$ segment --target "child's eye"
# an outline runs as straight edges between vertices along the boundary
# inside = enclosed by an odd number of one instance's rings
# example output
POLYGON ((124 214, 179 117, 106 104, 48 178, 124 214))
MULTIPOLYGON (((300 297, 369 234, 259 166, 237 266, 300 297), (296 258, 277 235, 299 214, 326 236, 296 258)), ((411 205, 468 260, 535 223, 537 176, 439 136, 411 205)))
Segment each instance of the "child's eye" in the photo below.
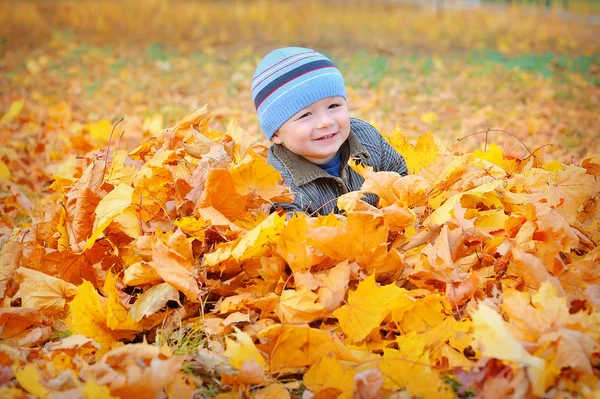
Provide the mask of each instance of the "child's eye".
POLYGON ((307 112, 305 113, 298 117, 300 118, 297 119, 301 119, 309 116, 310 114, 310 112, 307 112))
POLYGON ((339 104, 333 103, 335 104, 331 104, 329 107, 330 109, 339 107, 341 105, 339 104))

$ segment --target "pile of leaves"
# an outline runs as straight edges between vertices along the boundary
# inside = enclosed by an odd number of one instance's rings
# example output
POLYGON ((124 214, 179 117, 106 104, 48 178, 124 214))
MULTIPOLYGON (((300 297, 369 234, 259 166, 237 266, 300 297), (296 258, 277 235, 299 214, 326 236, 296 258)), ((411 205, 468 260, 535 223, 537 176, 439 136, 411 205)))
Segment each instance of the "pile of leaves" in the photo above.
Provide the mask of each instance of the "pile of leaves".
MULTIPOLYGON (((209 129, 207 108, 203 108, 130 151, 107 147, 87 153, 80 176, 54 174, 51 188, 54 192, 33 215, 30 226, 15 226, 0 255, 0 291, 3 307, 0 311, 0 397, 67 395, 71 397, 211 397, 399 398, 492 397, 591 397, 600 388, 600 206, 600 156, 587 158, 579 164, 544 163, 540 149, 520 151, 508 143, 463 155, 440 147, 429 133, 412 145, 399 128, 386 135, 389 142, 405 157, 411 174, 403 177, 391 172, 375 172, 360 164, 351 164, 366 180, 361 190, 339 197, 338 206, 345 216, 270 213, 271 204, 291 200, 293 194, 279 184, 280 176, 265 160, 266 148, 232 121, 224 133, 209 129), (374 193, 381 199, 377 209, 360 200, 364 193, 374 193)), ((12 197, 10 207, 19 207, 17 195, 12 197)))

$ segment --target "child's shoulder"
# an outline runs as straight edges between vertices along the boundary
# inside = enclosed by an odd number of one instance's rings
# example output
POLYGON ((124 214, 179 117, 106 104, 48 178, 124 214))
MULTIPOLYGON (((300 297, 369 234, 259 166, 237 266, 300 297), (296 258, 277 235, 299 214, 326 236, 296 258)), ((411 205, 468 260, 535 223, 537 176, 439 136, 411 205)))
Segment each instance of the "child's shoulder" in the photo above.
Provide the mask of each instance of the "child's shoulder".
POLYGON ((367 122, 358 118, 350 117, 350 124, 351 132, 355 135, 359 142, 369 150, 373 147, 379 148, 383 139, 381 133, 373 126, 367 122))
POLYGON ((359 139, 363 137, 381 136, 380 132, 373 126, 367 122, 358 118, 350 117, 350 126, 351 130, 359 139))

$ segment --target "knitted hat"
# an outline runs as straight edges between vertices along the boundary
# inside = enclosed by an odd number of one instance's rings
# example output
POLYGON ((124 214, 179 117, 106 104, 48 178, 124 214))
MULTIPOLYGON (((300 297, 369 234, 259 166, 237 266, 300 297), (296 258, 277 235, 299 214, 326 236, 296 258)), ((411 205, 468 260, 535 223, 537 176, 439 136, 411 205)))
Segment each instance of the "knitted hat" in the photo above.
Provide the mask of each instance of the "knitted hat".
POLYGON ((287 47, 271 51, 259 64, 254 74, 251 87, 252 96, 258 115, 261 127, 269 140, 282 125, 292 116, 310 104, 327 97, 340 96, 346 98, 346 92, 343 78, 340 72, 332 61, 323 55, 311 49, 296 47, 287 47))

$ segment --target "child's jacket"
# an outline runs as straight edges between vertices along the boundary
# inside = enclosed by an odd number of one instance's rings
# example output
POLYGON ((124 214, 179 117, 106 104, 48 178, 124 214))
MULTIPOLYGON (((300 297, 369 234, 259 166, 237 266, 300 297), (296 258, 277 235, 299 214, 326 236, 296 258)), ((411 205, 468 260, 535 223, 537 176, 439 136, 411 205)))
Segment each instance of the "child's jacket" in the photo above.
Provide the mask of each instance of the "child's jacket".
MULTIPOLYGON (((274 144, 269 148, 268 163, 280 172, 285 183, 295 195, 294 203, 278 203, 286 212, 302 211, 310 215, 320 214, 324 215, 338 211, 336 204, 339 196, 351 191, 358 191, 364 182, 363 178, 349 167, 347 163, 350 158, 358 159, 365 165, 372 166, 374 171, 393 171, 403 175, 407 175, 407 168, 404 158, 393 149, 373 126, 357 118, 350 118, 350 133, 348 138, 340 148, 340 178, 330 175, 317 165, 301 156, 296 154, 279 144, 274 144)), ((367 194, 364 200, 375 206, 378 197, 372 194, 367 194)))

